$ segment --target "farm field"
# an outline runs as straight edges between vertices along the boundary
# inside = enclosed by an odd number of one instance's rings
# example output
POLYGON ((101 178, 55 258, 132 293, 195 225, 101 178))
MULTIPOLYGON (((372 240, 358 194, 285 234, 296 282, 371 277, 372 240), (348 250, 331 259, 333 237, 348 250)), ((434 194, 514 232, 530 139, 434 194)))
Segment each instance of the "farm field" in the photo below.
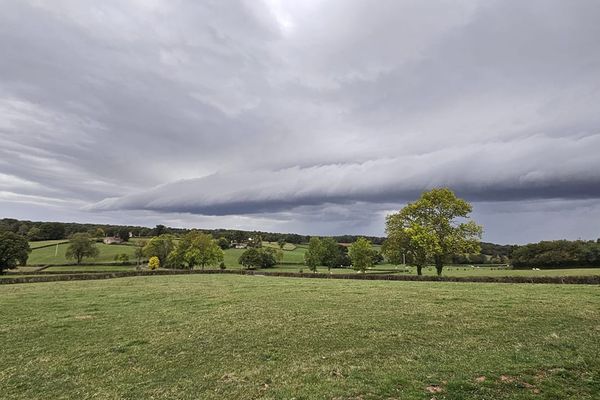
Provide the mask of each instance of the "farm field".
MULTIPOLYGON (((600 268, 549 269, 536 271, 529 269, 523 270, 499 269, 486 266, 478 268, 473 268, 467 265, 462 266, 448 266, 444 268, 443 275, 448 276, 563 276, 586 275, 600 275, 600 268)), ((112 266, 108 265, 96 266, 80 266, 66 265, 74 262, 65 258, 65 253, 68 246, 64 241, 30 242, 32 243, 59 243, 57 256, 55 246, 32 249, 28 261, 28 265, 41 265, 45 264, 56 265, 47 269, 47 271, 58 270, 82 272, 95 270, 102 271, 113 271, 132 270, 134 266, 112 266)), ((297 272, 301 270, 309 272, 308 268, 304 265, 304 253, 306 249, 306 245, 294 245, 287 243, 284 252, 283 264, 267 270, 270 271, 280 271, 297 272)), ((135 261, 134 256, 135 246, 129 245, 108 245, 99 242, 97 246, 101 253, 96 259, 84 259, 84 263, 113 263, 115 255, 123 253, 129 254, 131 263, 135 261)), ((412 267, 397 266, 389 264, 375 265, 368 273, 416 274, 416 269, 412 267)), ((242 268, 238 261, 244 249, 232 249, 224 250, 224 263, 228 269, 235 269, 242 268)), ((355 273, 352 269, 333 268, 331 273, 355 273)), ((423 275, 436 275, 435 268, 429 267, 423 269, 423 275)), ((278 248, 276 243, 265 242, 264 246, 278 248)), ((327 268, 319 267, 317 272, 328 272, 327 268)), ((30 267, 20 267, 24 270, 30 267)))
MULTIPOLYGON (((55 246, 33 249, 28 258, 28 265, 39 265, 43 264, 58 265, 70 263, 74 262, 74 260, 66 260, 65 253, 68 247, 68 243, 58 244, 58 252, 55 246)), ((134 261, 134 256, 135 246, 129 245, 109 245, 102 243, 97 243, 96 245, 100 252, 99 257, 92 259, 86 259, 82 262, 114 262, 115 255, 124 253, 129 255, 131 261, 134 261)))
POLYGON ((0 356, 0 391, 5 399, 80 398, 112 399, 116 398, 223 399, 274 398, 321 399, 326 398, 399 399, 594 399, 600 391, 600 324, 600 294, 595 286, 337 281, 218 275, 189 275, 13 285, 0 288, 0 338, 4 346, 0 356))
MULTIPOLYGON (((596 275, 600 275, 600 268, 581 268, 559 269, 534 270, 528 269, 523 270, 513 269, 493 269, 489 267, 473 268, 466 266, 454 267, 456 266, 448 266, 443 269, 443 276, 511 276, 573 276, 596 275)), ((396 268, 396 266, 385 264, 375 266, 372 270, 381 272, 388 271, 391 273, 416 275, 416 268, 412 267, 402 267, 396 268)), ((434 267, 428 267, 423 269, 423 275, 428 275, 432 276, 437 275, 434 267)))

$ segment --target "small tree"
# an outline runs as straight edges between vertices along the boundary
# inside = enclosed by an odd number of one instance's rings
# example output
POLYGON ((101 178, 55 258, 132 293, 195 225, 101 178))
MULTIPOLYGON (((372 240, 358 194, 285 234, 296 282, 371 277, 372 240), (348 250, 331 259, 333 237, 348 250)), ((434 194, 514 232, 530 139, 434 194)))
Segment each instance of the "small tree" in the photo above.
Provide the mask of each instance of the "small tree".
POLYGON ((155 270, 159 268, 160 266, 160 259, 156 256, 151 256, 148 263, 148 268, 151 270, 155 270))
POLYGON ((134 256, 136 259, 136 263, 138 267, 140 266, 145 255, 144 254, 144 248, 146 244, 146 241, 137 241, 135 244, 134 256))
POLYGON ((72 235, 71 239, 69 241, 69 245, 66 251, 65 255, 67 259, 75 259, 77 264, 80 264, 83 258, 94 258, 99 255, 99 251, 90 235, 86 233, 77 233, 72 235))
POLYGON ((238 261, 243 267, 247 269, 260 268, 268 268, 273 267, 276 263, 275 254, 275 250, 271 248, 249 248, 241 255, 238 261))
POLYGON ((123 253, 115 255, 114 260, 123 263, 128 263, 129 261, 129 255, 125 253, 123 253))
POLYGON ((339 244, 332 238, 328 237, 321 240, 322 246, 322 264, 328 267, 329 272, 333 268, 339 267, 346 266, 350 265, 347 255, 347 248, 339 244))
POLYGON ((228 239, 224 237, 220 237, 217 242, 220 248, 223 250, 229 249, 231 245, 229 240, 228 239))
POLYGON ((130 232, 129 231, 127 228, 121 228, 119 229, 118 230, 116 236, 120 238, 121 240, 125 242, 129 241, 130 236, 130 232))
POLYGON ((24 265, 27 263, 28 256, 31 251, 28 242, 24 237, 12 232, 0 232, 0 275, 4 273, 4 270, 14 268, 19 264, 24 265))
POLYGON ((317 267, 322 264, 323 252, 323 246, 320 238, 316 237, 310 237, 308 248, 304 255, 305 264, 312 272, 317 273, 317 267))
POLYGON ((275 259, 277 262, 277 264, 282 264, 282 263, 284 259, 284 253, 281 249, 277 249, 275 253, 275 259))
POLYGON ((249 248, 242 253, 238 260, 239 263, 246 269, 251 269, 256 268, 260 266, 262 261, 260 253, 258 249, 254 248, 249 248))
POLYGON ((277 243, 281 250, 283 250, 284 246, 285 246, 286 242, 284 238, 279 238, 277 242, 277 243))
POLYGON ((349 250, 349 256, 352 262, 354 269, 361 272, 365 272, 365 270, 373 266, 373 250, 371 244, 371 242, 366 239, 361 237, 351 244, 349 250))

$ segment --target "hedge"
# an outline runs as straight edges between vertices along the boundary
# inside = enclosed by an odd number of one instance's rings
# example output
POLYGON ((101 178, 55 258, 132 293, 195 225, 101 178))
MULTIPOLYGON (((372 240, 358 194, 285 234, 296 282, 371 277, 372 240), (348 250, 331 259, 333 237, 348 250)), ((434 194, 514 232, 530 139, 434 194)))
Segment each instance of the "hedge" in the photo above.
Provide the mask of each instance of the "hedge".
POLYGON ((195 274, 225 274, 248 275, 299 278, 328 279, 380 280, 395 281, 418 281, 451 282, 500 283, 562 284, 589 284, 600 285, 600 275, 586 276, 570 276, 558 277, 554 276, 542 277, 526 277, 522 276, 500 277, 462 277, 402 275, 356 274, 297 273, 293 272, 275 272, 244 270, 226 270, 213 269, 209 270, 169 270, 147 271, 128 271, 77 273, 71 273, 67 271, 49 271, 39 275, 14 278, 6 278, 0 279, 0 284, 7 284, 62 281, 104 279, 124 277, 195 274))

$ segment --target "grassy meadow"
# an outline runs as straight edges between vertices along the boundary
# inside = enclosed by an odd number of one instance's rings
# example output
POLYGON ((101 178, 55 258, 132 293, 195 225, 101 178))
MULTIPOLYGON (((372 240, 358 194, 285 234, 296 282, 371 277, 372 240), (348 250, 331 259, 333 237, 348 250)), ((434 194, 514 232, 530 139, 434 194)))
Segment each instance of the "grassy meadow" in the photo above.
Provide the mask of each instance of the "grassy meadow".
MULTIPOLYGON (((32 250, 27 261, 29 265, 43 265, 41 264, 58 265, 71 263, 75 260, 69 260, 64 256, 69 245, 63 241, 60 242, 63 244, 58 244, 58 250, 57 246, 53 246, 40 248, 33 248, 30 243, 32 250)), ((92 262, 114 262, 115 255, 124 253, 129 255, 131 261, 134 261, 134 256, 135 246, 131 245, 109 245, 102 243, 97 243, 96 245, 100 252, 98 257, 91 259, 86 258, 83 262, 85 263, 92 262)), ((38 242, 30 242, 33 243, 40 243, 38 242)))
POLYGON ((195 275, 191 276, 134 277, 110 280, 25 284, 0 287, 0 340, 3 346, 0 355, 0 391, 3 399, 89 398, 104 399, 247 399, 251 398, 286 399, 598 399, 600 383, 600 290, 593 286, 304 280, 255 276, 195 275))

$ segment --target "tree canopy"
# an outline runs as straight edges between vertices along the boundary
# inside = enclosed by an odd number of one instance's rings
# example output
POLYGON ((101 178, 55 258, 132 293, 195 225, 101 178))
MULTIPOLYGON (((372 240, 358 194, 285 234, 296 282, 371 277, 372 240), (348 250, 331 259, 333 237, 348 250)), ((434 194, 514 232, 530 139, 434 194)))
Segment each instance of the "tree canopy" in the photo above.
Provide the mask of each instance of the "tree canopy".
POLYGON ((27 263, 28 256, 31 251, 27 239, 22 236, 12 232, 0 232, 0 274, 4 274, 4 270, 13 268, 20 264, 23 265, 27 263))
POLYGON ((68 259, 75 259, 77 264, 80 264, 84 258, 93 258, 99 256, 99 251, 90 235, 86 233, 75 233, 69 241, 69 245, 64 256, 68 259))
POLYGON ((304 261, 307 266, 311 271, 316 272, 318 266, 322 264, 323 251, 323 247, 320 238, 316 237, 311 237, 308 246, 307 250, 304 255, 304 261))
POLYGON ((276 263, 275 253, 275 249, 266 247, 268 248, 249 248, 243 252, 238 261, 243 267, 247 269, 260 268, 268 268, 273 267, 276 263))
POLYGON ((144 247, 144 254, 149 258, 154 256, 158 257, 161 267, 166 267, 169 255, 173 250, 175 246, 174 243, 174 236, 167 234, 162 234, 162 235, 154 237, 149 240, 144 247))
POLYGON ((468 218, 473 208, 468 202, 457 197, 450 189, 441 188, 424 192, 418 200, 407 205, 397 213, 388 215, 386 221, 386 232, 388 236, 385 248, 386 254, 397 254, 391 258, 397 259, 398 253, 405 253, 407 260, 418 267, 430 261, 435 264, 438 275, 441 275, 446 257, 456 254, 475 253, 480 251, 479 242, 483 228, 468 218))
POLYGON ((374 262, 373 261, 373 250, 371 242, 365 238, 360 238, 349 246, 349 256, 352 262, 353 269, 363 272, 367 269, 373 266, 374 262))
POLYGON ((223 261, 224 257, 223 251, 216 241, 211 235, 202 233, 198 231, 192 231, 184 236, 170 256, 170 264, 180 267, 184 267, 192 269, 196 266, 200 266, 203 270, 207 266, 216 265, 223 261))

